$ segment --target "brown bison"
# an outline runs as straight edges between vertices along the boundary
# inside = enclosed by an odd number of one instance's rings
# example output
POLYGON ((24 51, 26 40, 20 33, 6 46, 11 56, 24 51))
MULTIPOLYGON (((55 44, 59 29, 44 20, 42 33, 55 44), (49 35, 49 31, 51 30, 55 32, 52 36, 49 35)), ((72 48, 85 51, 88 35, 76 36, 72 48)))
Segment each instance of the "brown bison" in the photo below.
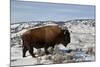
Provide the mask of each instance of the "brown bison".
POLYGON ((68 30, 64 30, 62 29, 58 26, 46 26, 42 27, 33 29, 31 29, 23 33, 21 37, 22 38, 23 46, 23 57, 25 57, 26 51, 29 50, 29 54, 30 53, 32 57, 35 57, 35 54, 33 52, 33 47, 38 49, 39 48, 44 48, 45 49, 45 53, 48 54, 49 53, 47 49, 49 48, 47 47, 51 47, 54 48, 54 46, 60 43, 62 43, 65 47, 69 42, 70 44, 70 34, 68 30))

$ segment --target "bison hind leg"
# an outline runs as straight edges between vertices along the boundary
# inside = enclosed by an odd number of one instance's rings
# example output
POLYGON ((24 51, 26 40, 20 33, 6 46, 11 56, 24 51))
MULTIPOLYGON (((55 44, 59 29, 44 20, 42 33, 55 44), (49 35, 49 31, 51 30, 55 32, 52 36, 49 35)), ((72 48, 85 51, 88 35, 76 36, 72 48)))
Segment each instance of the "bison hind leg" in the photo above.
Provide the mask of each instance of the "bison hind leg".
POLYGON ((29 50, 25 47, 23 47, 23 57, 27 57, 25 55, 27 50, 29 50))

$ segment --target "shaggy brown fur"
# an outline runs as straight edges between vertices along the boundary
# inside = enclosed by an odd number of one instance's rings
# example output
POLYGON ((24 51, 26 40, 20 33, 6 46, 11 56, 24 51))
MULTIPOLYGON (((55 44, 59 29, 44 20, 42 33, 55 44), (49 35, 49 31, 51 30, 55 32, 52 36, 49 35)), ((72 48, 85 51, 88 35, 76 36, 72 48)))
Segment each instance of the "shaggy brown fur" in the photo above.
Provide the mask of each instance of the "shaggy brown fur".
POLYGON ((49 46, 50 48, 50 46, 54 48, 55 45, 61 43, 65 46, 69 43, 70 43, 70 34, 68 30, 62 30, 60 27, 56 26, 45 26, 43 27, 38 28, 34 29, 31 29, 27 31, 24 33, 23 34, 21 37, 23 42, 23 57, 25 57, 25 54, 27 50, 29 50, 29 54, 30 53, 32 57, 36 57, 35 56, 33 52, 33 47, 38 48, 45 48, 45 53, 48 54, 49 52, 47 50, 49 46))

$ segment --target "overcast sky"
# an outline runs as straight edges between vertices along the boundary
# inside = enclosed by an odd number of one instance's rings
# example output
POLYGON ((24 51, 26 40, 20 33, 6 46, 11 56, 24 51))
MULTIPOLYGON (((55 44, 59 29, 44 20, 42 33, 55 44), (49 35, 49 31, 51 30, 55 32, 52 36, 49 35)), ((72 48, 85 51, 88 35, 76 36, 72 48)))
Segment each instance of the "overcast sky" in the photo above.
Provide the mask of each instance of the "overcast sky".
POLYGON ((56 21, 65 21, 75 19, 94 19, 95 17, 95 6, 91 5, 81 5, 65 4, 55 4, 49 3, 33 2, 17 1, 13 0, 12 2, 11 0, 11 23, 20 22, 35 21, 49 21, 47 20, 56 21))

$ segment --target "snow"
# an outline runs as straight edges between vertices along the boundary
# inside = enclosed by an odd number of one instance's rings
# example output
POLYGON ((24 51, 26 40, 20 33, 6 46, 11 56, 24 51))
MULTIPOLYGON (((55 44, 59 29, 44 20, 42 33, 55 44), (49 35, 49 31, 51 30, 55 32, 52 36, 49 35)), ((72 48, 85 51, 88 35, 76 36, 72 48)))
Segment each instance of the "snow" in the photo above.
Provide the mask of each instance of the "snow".
POLYGON ((21 24, 14 24, 10 26, 12 27, 11 28, 15 29, 15 28, 19 26, 21 24))
POLYGON ((91 19, 90 20, 86 20, 82 19, 84 20, 74 20, 63 22, 61 23, 63 25, 59 25, 61 24, 59 23, 55 22, 57 23, 51 21, 47 22, 45 21, 42 23, 34 21, 29 23, 30 22, 25 23, 21 23, 11 24, 11 66, 29 65, 31 65, 46 64, 61 63, 78 62, 91 61, 95 61, 95 21, 91 19), (41 50, 41 53, 38 52, 40 51, 35 48, 34 49, 34 53, 36 54, 37 58, 32 58, 29 53, 28 51, 26 54, 27 57, 23 58, 22 55, 22 45, 20 35, 21 35, 25 32, 30 29, 34 29, 39 28, 45 26, 53 26, 54 24, 54 26, 58 25, 58 26, 63 28, 64 29, 68 29, 70 32, 71 39, 71 43, 69 43, 66 47, 62 45, 64 44, 60 44, 57 46, 55 46, 54 51, 54 53, 49 55, 45 55, 43 47, 41 50), (70 53, 66 53, 66 51, 71 50, 69 49, 74 50, 70 53), (72 57, 74 59, 69 59, 72 57))
POLYGON ((22 30, 15 34, 20 35, 21 35, 29 29, 24 29, 22 30))

